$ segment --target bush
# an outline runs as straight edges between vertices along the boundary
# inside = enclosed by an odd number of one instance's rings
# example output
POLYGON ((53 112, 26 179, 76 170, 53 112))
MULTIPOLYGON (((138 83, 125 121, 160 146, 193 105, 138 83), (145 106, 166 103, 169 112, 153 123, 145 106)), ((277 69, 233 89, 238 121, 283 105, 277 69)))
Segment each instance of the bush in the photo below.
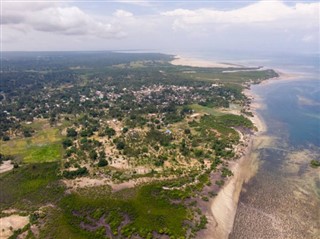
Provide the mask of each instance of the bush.
POLYGON ((119 141, 116 145, 116 148, 119 150, 123 150, 125 147, 125 143, 123 141, 119 141))
POLYGON ((2 139, 4 141, 9 141, 10 139, 10 137, 6 135, 4 135, 2 139))
POLYGON ((310 163, 310 165, 313 169, 314 168, 320 167, 320 161, 316 160, 312 160, 310 163))
POLYGON ((222 177, 228 177, 233 175, 233 174, 228 168, 224 167, 223 166, 221 173, 222 173, 222 177))
POLYGON ((115 133, 115 130, 109 127, 108 126, 105 130, 105 134, 110 138, 115 135, 116 131, 115 133))
POLYGON ((86 167, 81 167, 83 168, 78 168, 77 170, 71 171, 63 171, 62 176, 66 178, 71 179, 88 174, 88 171, 86 167))
POLYGON ((77 135, 77 131, 73 128, 68 128, 67 131, 67 137, 76 137, 77 135))
POLYGON ((108 165, 108 161, 105 159, 100 159, 98 163, 98 167, 103 167, 108 165))
POLYGON ((71 139, 67 138, 68 139, 64 139, 62 142, 62 144, 64 148, 68 148, 68 147, 72 146, 73 143, 71 139))
POLYGON ((32 135, 32 131, 29 129, 24 129, 23 132, 24 137, 31 137, 32 135))
POLYGON ((95 150, 91 150, 89 153, 89 155, 90 159, 95 160, 97 159, 98 155, 96 151, 95 150))

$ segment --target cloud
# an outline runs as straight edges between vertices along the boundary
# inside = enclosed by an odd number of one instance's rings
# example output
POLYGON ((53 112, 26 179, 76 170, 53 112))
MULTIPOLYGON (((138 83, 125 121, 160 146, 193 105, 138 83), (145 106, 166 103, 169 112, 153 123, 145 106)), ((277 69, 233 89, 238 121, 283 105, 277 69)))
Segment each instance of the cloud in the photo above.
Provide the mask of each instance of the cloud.
POLYGON ((151 6, 151 2, 148 0, 115 0, 114 2, 122 3, 127 4, 129 4, 141 6, 151 6))
MULTIPOLYGON (((92 15, 87 14, 77 7, 74 6, 60 5, 54 2, 37 2, 32 4, 28 3, 8 3, 3 5, 3 9, 2 24, 14 26, 16 28, 23 28, 27 27, 40 32, 49 32, 70 35, 90 35, 103 38, 120 38, 126 35, 119 26, 116 26, 108 22, 95 19, 92 15)), ((124 11, 117 14, 124 14, 124 11)))
POLYGON ((119 10, 116 11, 113 15, 117 17, 121 17, 119 18, 124 17, 132 17, 133 15, 132 13, 124 10, 119 9, 119 10))
POLYGON ((214 9, 215 3, 199 4, 185 2, 171 5, 152 1, 132 1, 116 0, 106 3, 78 3, 74 1, 61 2, 57 1, 41 1, 36 2, 2 2, 2 26, 3 33, 2 40, 5 44, 6 50, 40 49, 44 50, 49 49, 95 50, 144 48, 164 50, 169 49, 175 50, 180 49, 238 49, 256 51, 275 51, 279 50, 319 52, 319 11, 320 3, 298 3, 287 5, 280 1, 265 1, 255 2, 243 7, 226 10, 214 9))
POLYGON ((315 41, 316 37, 315 37, 312 35, 305 35, 304 37, 303 35, 302 41, 308 43, 315 41))
POLYGON ((292 20, 294 24, 301 22, 306 22, 306 20, 310 20, 314 22, 319 18, 319 11, 320 3, 300 3, 293 6, 289 6, 279 1, 261 1, 245 7, 233 10, 225 11, 201 8, 195 10, 181 9, 177 9, 170 11, 163 12, 162 15, 164 16, 173 18, 173 29, 187 29, 197 25, 202 26, 208 24, 223 24, 227 25, 236 24, 253 24, 279 22, 292 20))

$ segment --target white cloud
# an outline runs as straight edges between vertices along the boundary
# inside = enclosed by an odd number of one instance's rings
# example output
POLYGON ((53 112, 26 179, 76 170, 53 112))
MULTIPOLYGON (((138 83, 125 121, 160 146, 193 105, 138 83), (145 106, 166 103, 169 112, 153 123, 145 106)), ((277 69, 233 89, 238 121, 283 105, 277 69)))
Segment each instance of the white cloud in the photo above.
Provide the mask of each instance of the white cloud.
MULTIPOLYGON (((319 51, 319 11, 320 3, 299 3, 287 5, 279 1, 266 1, 256 2, 244 7, 231 10, 219 10, 212 7, 201 8, 202 4, 179 3, 172 6, 184 6, 176 10, 174 7, 150 1, 133 1, 115 0, 109 3, 79 3, 71 1, 63 2, 56 1, 48 2, 3 2, 2 19, 2 25, 3 33, 2 40, 5 44, 6 49, 40 49, 44 50, 49 49, 53 50, 58 49, 88 50, 132 48, 173 49, 194 49, 198 48, 209 49, 247 49, 253 51, 257 50, 319 51), (145 4, 152 4, 152 8, 146 8, 145 4), (160 9, 173 9, 167 11, 160 9), (123 3, 129 3, 125 7, 123 3)), ((214 6, 214 1, 212 5, 208 3, 206 6, 214 6)))
POLYGON ((117 38, 125 36, 125 33, 117 26, 115 26, 108 22, 95 19, 95 18, 87 14, 77 7, 73 6, 62 5, 52 2, 38 2, 34 3, 7 3, 3 5, 3 9, 2 24, 9 25, 12 27, 21 28, 29 27, 37 31, 45 32, 49 32, 68 35, 90 35, 105 38, 117 38))
POLYGON ((119 10, 116 11, 113 15, 117 17, 132 17, 133 15, 132 13, 124 10, 119 9, 119 10))
POLYGON ((312 35, 305 35, 304 37, 303 35, 302 41, 308 43, 313 42, 315 39, 316 38, 312 35))
POLYGON ((137 5, 142 6, 149 6, 151 5, 149 0, 115 0, 115 2, 129 4, 137 5))
POLYGON ((293 20, 294 24, 300 21, 304 22, 308 19, 314 22, 319 16, 319 11, 320 3, 300 3, 291 7, 279 1, 261 1, 245 7, 233 10, 225 11, 210 9, 198 9, 194 10, 182 9, 176 9, 172 11, 167 11, 162 13, 163 16, 171 17, 174 19, 173 26, 176 28, 181 28, 185 29, 196 25, 213 24, 252 24, 277 22, 284 21, 293 20))

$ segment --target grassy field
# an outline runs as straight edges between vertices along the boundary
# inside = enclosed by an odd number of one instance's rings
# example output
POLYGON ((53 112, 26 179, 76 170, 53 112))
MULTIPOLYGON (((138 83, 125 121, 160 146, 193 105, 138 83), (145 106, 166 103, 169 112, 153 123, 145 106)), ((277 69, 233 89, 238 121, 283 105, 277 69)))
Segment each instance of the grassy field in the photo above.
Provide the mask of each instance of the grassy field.
POLYGON ((220 116, 224 114, 226 114, 222 112, 215 108, 208 107, 202 106, 198 104, 193 104, 189 105, 191 109, 192 109, 197 113, 205 113, 216 116, 220 116))
POLYGON ((58 168, 58 163, 55 162, 51 163, 27 164, 11 171, 0 175, 0 186, 1 190, 0 197, 0 210, 5 209, 10 207, 28 211, 33 209, 37 209, 41 205, 53 202, 62 195, 64 188, 57 183, 58 178, 57 174, 58 168))
POLYGON ((56 161, 60 159, 63 151, 61 143, 62 137, 58 128, 54 128, 47 125, 43 122, 39 122, 29 126, 37 131, 32 137, 26 138, 19 138, 13 139, 5 142, 1 141, 0 153, 7 155, 12 155, 22 159, 22 161, 28 163, 49 162, 56 161))

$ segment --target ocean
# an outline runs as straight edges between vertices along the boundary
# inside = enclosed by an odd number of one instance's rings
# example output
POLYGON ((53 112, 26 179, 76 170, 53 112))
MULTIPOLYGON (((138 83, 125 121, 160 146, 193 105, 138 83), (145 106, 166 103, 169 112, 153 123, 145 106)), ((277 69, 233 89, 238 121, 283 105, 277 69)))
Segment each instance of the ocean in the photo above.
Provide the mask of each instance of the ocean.
POLYGON ((300 75, 291 80, 275 81, 266 84, 254 85, 250 88, 254 94, 258 96, 259 102, 263 107, 257 110, 269 129, 259 137, 264 142, 255 149, 258 153, 258 170, 254 177, 244 185, 241 192, 232 232, 229 238, 234 239, 242 238, 247 239, 275 239, 279 238, 303 239, 320 238, 320 168, 315 169, 309 166, 312 159, 320 160, 320 87, 319 54, 304 54, 300 55, 286 54, 266 54, 262 55, 229 53, 225 54, 205 51, 203 52, 179 54, 183 56, 222 62, 229 62, 253 66, 262 66, 300 75))

